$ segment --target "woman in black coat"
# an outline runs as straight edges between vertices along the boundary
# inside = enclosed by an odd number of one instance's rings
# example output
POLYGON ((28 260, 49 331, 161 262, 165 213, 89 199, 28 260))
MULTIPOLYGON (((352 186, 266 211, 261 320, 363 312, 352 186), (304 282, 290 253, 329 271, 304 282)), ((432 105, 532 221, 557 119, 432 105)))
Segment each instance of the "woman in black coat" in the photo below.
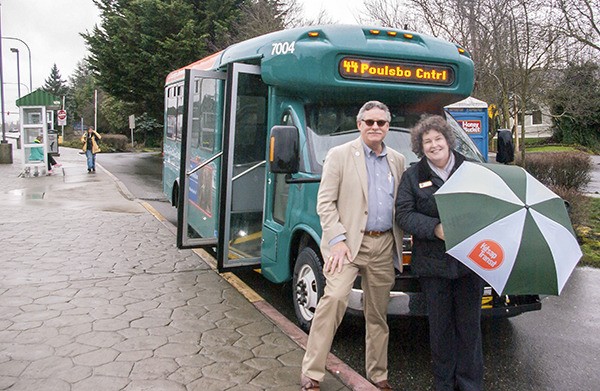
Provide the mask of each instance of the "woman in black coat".
POLYGON ((466 158, 452 149, 456 140, 451 128, 442 116, 423 116, 411 132, 412 149, 422 159, 404 173, 400 182, 396 202, 396 223, 413 237, 411 269, 417 274, 427 302, 430 332, 430 342, 436 391, 480 391, 483 387, 483 361, 480 317, 483 282, 476 274, 450 255, 446 254, 443 229, 433 195, 466 158))

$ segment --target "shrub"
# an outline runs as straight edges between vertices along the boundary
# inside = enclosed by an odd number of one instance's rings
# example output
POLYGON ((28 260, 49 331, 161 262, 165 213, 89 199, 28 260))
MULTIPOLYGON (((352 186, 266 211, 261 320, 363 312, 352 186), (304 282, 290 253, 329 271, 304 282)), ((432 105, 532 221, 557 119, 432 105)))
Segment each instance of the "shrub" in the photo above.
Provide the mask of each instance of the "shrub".
POLYGON ((126 135, 118 134, 103 134, 100 142, 100 146, 103 152, 123 152, 131 150, 131 145, 126 135))
MULTIPOLYGON (((590 204, 590 199, 577 190, 560 186, 551 186, 550 189, 568 203, 568 210, 572 225, 577 229, 587 224, 588 220, 588 211, 590 204)), ((580 236, 578 231, 578 236, 580 236)))
MULTIPOLYGON (((130 151, 131 149, 130 139, 126 136, 122 134, 112 134, 99 132, 101 137, 100 144, 101 150, 104 152, 119 152, 130 151)), ((81 140, 82 134, 80 131, 75 131, 71 129, 65 129, 64 133, 64 137, 61 144, 66 147, 70 147, 80 149, 82 148, 82 144, 81 140)))
POLYGON ((580 192, 585 188, 591 179, 591 171, 593 164, 591 159, 588 154, 581 152, 536 152, 527 154, 524 162, 518 157, 516 163, 526 169, 531 175, 550 188, 561 188, 580 192))

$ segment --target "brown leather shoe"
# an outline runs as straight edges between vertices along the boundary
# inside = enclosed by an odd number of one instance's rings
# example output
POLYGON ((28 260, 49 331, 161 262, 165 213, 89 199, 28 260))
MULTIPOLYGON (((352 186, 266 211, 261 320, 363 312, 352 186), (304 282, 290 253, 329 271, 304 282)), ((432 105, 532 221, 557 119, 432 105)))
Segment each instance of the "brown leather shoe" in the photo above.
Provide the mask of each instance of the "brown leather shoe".
POLYGON ((301 374, 300 385, 301 383, 301 391, 319 391, 320 387, 319 382, 308 377, 303 374, 301 374))
POLYGON ((385 380, 381 381, 373 384, 380 390, 387 391, 392 391, 392 387, 391 386, 387 380, 385 380))

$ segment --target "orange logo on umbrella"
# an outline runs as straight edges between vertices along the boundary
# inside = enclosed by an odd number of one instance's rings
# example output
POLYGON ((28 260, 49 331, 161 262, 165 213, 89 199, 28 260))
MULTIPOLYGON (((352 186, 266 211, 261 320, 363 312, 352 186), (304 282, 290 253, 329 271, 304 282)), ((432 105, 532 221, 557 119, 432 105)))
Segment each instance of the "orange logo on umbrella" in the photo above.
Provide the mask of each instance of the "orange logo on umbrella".
POLYGON ((501 246, 497 242, 490 240, 483 240, 478 243, 468 255, 469 259, 475 262, 479 266, 487 270, 493 270, 499 268, 504 259, 504 252, 501 246))

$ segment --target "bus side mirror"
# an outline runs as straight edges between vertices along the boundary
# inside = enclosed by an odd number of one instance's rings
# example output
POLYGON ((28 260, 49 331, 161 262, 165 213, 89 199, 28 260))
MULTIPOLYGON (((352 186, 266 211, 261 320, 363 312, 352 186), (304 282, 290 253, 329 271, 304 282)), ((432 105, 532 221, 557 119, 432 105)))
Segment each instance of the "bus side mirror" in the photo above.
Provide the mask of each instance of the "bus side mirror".
POLYGON ((292 174, 299 172, 299 134, 298 129, 294 126, 273 126, 270 134, 269 157, 270 171, 274 173, 292 174))

